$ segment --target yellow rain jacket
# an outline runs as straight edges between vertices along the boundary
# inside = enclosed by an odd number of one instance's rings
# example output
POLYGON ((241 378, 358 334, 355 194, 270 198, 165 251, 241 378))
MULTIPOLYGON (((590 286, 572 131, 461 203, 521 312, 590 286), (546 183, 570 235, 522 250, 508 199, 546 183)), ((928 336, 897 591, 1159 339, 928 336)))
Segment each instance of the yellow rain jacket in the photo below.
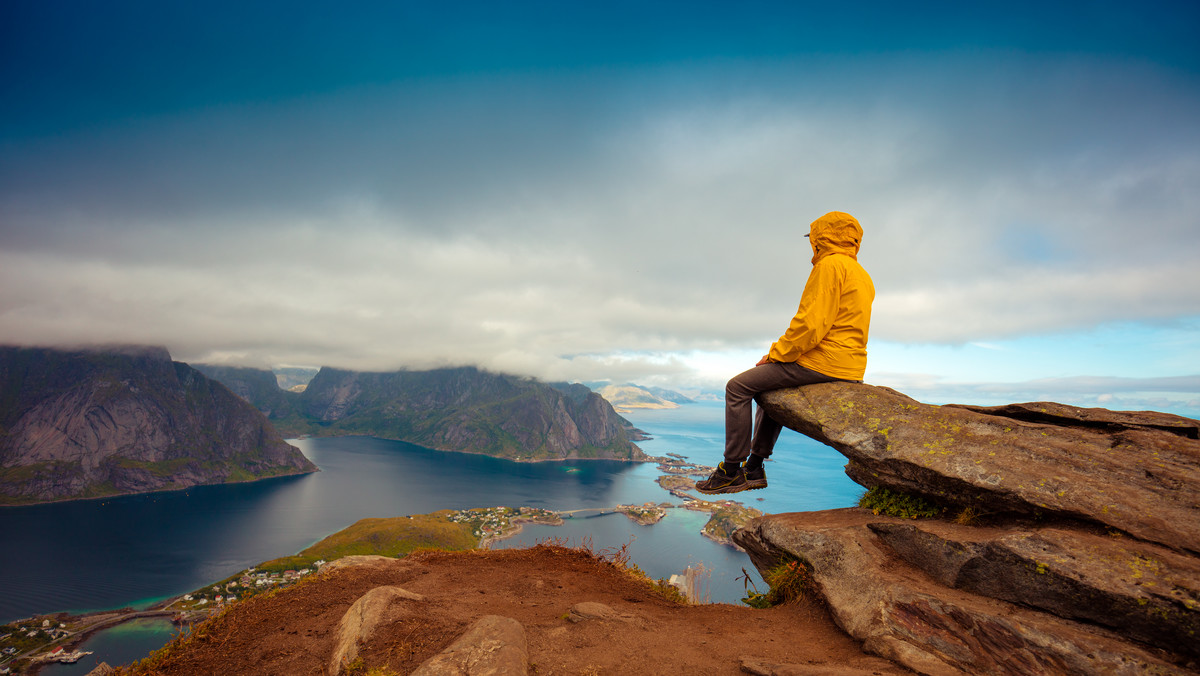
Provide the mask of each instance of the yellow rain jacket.
POLYGON ((871 277, 856 260, 863 232, 855 217, 842 212, 830 212, 813 222, 810 227, 810 243, 813 249, 812 270, 805 285, 799 307, 787 330, 771 347, 768 358, 777 362, 796 362, 805 367, 828 376, 848 380, 863 380, 867 358, 866 348, 872 304, 875 293, 871 277))

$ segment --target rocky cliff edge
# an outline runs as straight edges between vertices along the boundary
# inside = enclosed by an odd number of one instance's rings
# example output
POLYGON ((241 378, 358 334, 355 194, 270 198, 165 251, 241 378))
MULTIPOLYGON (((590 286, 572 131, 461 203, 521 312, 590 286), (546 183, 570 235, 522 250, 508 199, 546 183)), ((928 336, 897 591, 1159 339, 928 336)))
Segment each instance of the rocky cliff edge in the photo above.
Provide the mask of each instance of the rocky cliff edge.
POLYGON ((621 565, 579 549, 540 545, 532 548, 457 552, 419 552, 399 560, 378 556, 351 556, 332 562, 294 586, 240 601, 141 664, 120 673, 137 675, 208 676, 215 674, 345 674, 498 675, 594 674, 636 676, 755 674, 767 676, 900 676, 908 671, 862 651, 859 645, 840 631, 814 603, 758 610, 724 604, 684 605, 661 596, 646 579, 621 565))
POLYGON ((862 384, 832 383, 769 392, 761 402, 770 415, 785 425, 837 449, 847 457, 846 474, 864 486, 922 498, 940 509, 939 517, 915 519, 880 516, 864 508, 763 516, 733 535, 762 572, 794 558, 809 567, 813 591, 825 602, 835 622, 870 651, 921 673, 1070 674, 1196 673, 1200 656, 1200 422, 1168 414, 1084 409, 1052 403, 1016 404, 1002 407, 926 406, 891 389, 862 384))

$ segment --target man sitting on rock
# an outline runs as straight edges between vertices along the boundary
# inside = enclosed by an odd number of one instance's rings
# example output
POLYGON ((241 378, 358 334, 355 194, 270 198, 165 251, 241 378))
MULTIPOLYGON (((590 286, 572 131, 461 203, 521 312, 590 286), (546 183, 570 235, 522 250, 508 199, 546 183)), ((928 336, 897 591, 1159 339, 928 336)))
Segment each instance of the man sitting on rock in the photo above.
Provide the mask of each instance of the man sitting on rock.
POLYGON ((766 415, 760 406, 752 418, 752 402, 760 394, 771 390, 832 381, 861 382, 866 366, 866 349, 874 287, 869 275, 856 260, 863 232, 857 220, 845 212, 829 212, 812 223, 808 236, 813 252, 812 269, 804 288, 798 310, 786 331, 754 367, 732 378, 726 388, 726 442, 724 458, 709 478, 696 484, 696 490, 706 494, 731 493, 768 486, 762 462, 770 456, 782 426, 766 415))

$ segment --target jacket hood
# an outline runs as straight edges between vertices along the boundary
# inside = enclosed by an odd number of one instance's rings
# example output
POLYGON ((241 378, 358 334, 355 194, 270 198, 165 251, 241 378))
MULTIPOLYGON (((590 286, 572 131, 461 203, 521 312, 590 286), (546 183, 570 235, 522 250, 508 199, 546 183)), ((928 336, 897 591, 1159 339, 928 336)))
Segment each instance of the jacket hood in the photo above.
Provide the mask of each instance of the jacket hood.
POLYGON ((856 260, 863 234, 862 227, 854 217, 847 213, 834 211, 821 216, 810 225, 809 237, 813 252, 812 262, 814 266, 818 260, 834 253, 844 254, 856 260))

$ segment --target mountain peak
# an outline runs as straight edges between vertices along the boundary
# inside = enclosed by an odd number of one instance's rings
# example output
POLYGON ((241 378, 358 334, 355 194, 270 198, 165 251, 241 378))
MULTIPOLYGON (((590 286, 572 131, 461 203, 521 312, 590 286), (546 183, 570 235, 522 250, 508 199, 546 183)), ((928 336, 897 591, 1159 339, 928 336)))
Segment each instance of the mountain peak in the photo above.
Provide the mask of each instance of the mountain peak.
POLYGON ((171 489, 316 471, 298 450, 285 443, 259 412, 222 386, 185 364, 171 361, 169 353, 162 347, 120 346, 68 351, 48 348, 0 348, 0 503, 16 504, 171 489))

